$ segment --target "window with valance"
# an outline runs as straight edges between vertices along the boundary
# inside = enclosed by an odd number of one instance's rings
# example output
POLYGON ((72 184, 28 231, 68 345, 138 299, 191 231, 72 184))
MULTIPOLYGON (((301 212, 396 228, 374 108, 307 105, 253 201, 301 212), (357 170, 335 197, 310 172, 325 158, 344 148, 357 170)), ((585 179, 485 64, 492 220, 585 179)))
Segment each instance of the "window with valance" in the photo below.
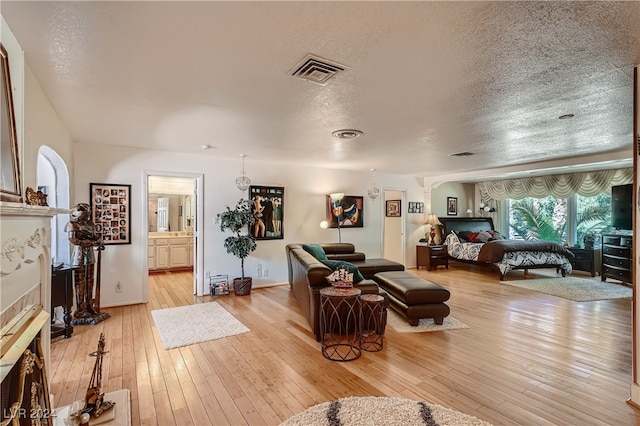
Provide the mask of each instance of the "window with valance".
POLYGON ((553 196, 557 198, 567 198, 575 194, 586 196, 594 196, 604 192, 609 194, 612 186, 633 183, 633 168, 624 169, 618 169, 534 177, 484 182, 478 184, 481 199, 484 203, 493 200, 503 200, 508 198, 518 200, 528 197, 537 198, 543 198, 549 196, 553 196))

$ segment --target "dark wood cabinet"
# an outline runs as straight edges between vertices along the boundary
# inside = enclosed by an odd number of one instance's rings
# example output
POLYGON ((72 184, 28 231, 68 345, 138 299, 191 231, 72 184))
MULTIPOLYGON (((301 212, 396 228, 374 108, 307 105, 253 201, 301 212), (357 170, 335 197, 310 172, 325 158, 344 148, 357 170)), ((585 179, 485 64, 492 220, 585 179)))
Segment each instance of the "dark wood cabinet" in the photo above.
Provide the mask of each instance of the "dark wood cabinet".
POLYGON ((596 249, 568 248, 574 254, 574 258, 570 261, 574 270, 589 272, 593 278, 598 273, 602 274, 601 269, 601 249, 596 249))
POLYGON ((602 245, 602 269, 601 278, 604 282, 608 277, 626 283, 632 284, 632 257, 633 235, 603 234, 602 245))
POLYGON ((69 338, 73 333, 73 327, 71 324, 74 292, 73 285, 73 272, 77 267, 62 266, 57 268, 53 266, 51 276, 51 305, 52 319, 55 306, 62 306, 64 311, 64 326, 52 325, 51 330, 51 338, 62 336, 69 338))
POLYGON ((431 270, 439 265, 444 265, 448 270, 448 254, 446 245, 416 245, 417 270, 421 267, 425 267, 429 270, 431 270))

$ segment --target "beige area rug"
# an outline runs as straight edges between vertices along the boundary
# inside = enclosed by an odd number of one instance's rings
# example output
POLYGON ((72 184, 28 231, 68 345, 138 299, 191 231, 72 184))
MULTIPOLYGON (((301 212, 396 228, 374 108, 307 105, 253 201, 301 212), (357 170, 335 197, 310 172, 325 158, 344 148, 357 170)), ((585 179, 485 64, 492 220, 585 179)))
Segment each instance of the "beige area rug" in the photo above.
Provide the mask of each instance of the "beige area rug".
POLYGON ((370 397, 349 397, 316 405, 290 418, 281 424, 281 426, 349 426, 353 425, 364 426, 382 425, 389 426, 425 425, 432 426, 491 426, 491 424, 470 415, 434 404, 395 397, 370 397))
POLYGON ((150 311, 155 323, 165 349, 171 349, 226 337, 251 331, 217 302, 205 303, 150 311))
POLYGON ((632 297, 632 290, 629 286, 596 280, 579 278, 579 277, 568 276, 554 278, 526 279, 510 281, 501 281, 502 284, 523 288, 579 302, 603 300, 626 298, 632 297))
POLYGON ((446 316, 442 325, 435 325, 433 318, 421 319, 420 318, 418 326, 411 326, 405 318, 391 309, 388 309, 387 324, 396 331, 401 333, 418 332, 426 332, 459 329, 468 329, 468 326, 455 318, 451 316, 446 316))

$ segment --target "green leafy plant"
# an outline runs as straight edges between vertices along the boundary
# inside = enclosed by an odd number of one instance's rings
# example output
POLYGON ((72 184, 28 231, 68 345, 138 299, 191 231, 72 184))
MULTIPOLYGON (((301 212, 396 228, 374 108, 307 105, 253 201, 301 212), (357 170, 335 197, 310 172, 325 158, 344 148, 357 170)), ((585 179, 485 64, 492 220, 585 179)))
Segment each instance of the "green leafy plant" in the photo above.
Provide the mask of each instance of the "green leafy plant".
MULTIPOLYGON (((514 235, 526 240, 541 240, 561 242, 566 241, 567 237, 566 223, 567 209, 565 200, 548 197, 543 199, 526 198, 522 200, 514 201, 511 206, 510 226, 514 235)), ((599 235, 610 227, 610 198, 602 194, 595 197, 583 197, 576 216, 577 234, 576 247, 589 234, 588 240, 596 240, 595 235, 599 235)))
POLYGON ((255 219, 252 213, 252 206, 249 200, 240 199, 233 210, 228 205, 225 212, 219 214, 220 220, 220 228, 223 232, 228 230, 235 234, 224 239, 224 246, 229 254, 232 254, 241 259, 241 267, 242 279, 245 279, 244 266, 244 260, 250 253, 256 249, 256 240, 250 232, 250 226, 254 224, 255 219))

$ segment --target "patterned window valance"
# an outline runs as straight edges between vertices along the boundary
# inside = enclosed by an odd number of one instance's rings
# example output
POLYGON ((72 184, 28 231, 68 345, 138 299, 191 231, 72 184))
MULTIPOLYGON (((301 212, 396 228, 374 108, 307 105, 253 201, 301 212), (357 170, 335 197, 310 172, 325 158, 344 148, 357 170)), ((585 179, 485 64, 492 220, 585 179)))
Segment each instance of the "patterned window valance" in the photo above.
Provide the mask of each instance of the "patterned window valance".
POLYGON ((633 168, 624 168, 626 169, 608 170, 547 176, 484 182, 478 184, 482 201, 510 199, 522 199, 527 197, 542 198, 552 195, 557 198, 566 198, 576 194, 584 196, 594 196, 603 192, 610 194, 611 186, 633 183, 633 168))

